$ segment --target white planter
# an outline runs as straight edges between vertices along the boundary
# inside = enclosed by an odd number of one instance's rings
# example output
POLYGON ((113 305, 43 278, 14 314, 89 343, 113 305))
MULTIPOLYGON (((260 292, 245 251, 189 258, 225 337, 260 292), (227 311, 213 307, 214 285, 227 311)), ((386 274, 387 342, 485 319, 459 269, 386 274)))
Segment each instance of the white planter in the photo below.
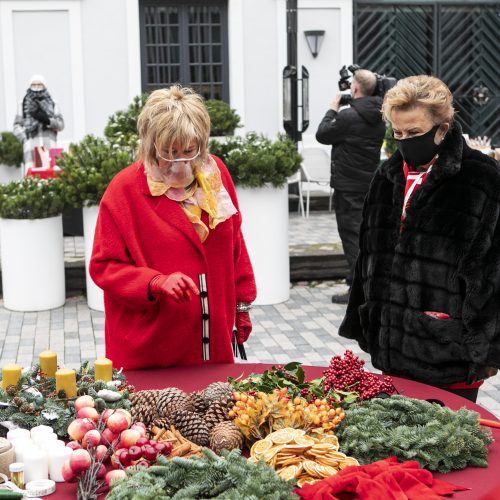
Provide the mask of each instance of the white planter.
POLYGON ((288 231, 288 188, 286 184, 283 188, 278 189, 271 186, 260 188, 237 188, 237 195, 243 219, 242 229, 256 278, 257 290, 256 305, 268 305, 283 302, 289 299, 290 293, 290 281, 288 231))
POLYGON ((6 184, 14 181, 21 180, 23 176, 23 170, 21 167, 17 167, 9 166, 4 164, 0 164, 0 184, 6 184))
POLYGON ((65 301, 64 247, 62 223, 62 214, 54 217, 33 220, 15 219, 0 219, 2 281, 4 305, 7 309, 18 311, 38 311, 56 308, 63 306, 65 301))
POLYGON ((100 311, 104 311, 104 304, 103 291, 93 281, 89 273, 89 264, 92 252, 95 230, 99 207, 94 205, 89 207, 84 207, 82 211, 83 215, 83 227, 85 251, 86 288, 87 297, 87 301, 89 308, 100 311))

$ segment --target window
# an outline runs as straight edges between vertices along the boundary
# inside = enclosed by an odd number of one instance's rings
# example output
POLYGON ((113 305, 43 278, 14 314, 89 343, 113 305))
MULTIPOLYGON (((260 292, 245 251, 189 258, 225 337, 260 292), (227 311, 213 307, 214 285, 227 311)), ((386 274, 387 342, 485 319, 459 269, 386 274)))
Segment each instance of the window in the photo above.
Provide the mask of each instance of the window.
POLYGON ((227 19, 227 1, 179 1, 141 0, 140 7, 142 90, 147 92, 176 83, 192 87, 206 98, 229 101, 228 62, 227 19))

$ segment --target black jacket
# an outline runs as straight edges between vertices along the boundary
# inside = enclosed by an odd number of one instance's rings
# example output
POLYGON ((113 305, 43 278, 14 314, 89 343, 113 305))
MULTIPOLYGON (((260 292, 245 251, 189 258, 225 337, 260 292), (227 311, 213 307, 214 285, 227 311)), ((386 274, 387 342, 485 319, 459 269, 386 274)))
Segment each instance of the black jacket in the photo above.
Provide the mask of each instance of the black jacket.
POLYGON ((327 111, 317 130, 316 139, 323 144, 332 145, 332 154, 331 187, 342 191, 359 192, 366 192, 374 173, 380 162, 380 151, 385 133, 385 125, 382 119, 381 110, 382 98, 372 96, 353 99, 351 106, 338 112, 331 110, 327 111))
POLYGON ((386 372, 437 385, 476 380, 484 377, 484 367, 500 368, 500 170, 498 162, 468 147, 463 139, 460 125, 456 124, 447 135, 438 159, 423 185, 412 196, 401 231, 401 216, 405 183, 401 156, 398 151, 376 171, 365 201, 360 238, 360 250, 346 315, 339 331, 341 336, 357 340, 362 349, 370 353, 373 365, 386 372), (439 320, 427 315, 423 311, 436 311, 449 314, 450 319, 439 320))

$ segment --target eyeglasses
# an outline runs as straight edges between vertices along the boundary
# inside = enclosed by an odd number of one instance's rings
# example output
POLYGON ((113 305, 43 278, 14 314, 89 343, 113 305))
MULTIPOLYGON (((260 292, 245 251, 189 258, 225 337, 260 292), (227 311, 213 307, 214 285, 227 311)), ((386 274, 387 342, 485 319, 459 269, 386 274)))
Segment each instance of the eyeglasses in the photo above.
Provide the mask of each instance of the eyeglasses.
POLYGON ((197 153, 193 156, 189 158, 173 158, 175 159, 167 158, 163 157, 160 153, 158 148, 155 143, 155 145, 156 153, 159 158, 165 161, 173 163, 178 162, 188 162, 192 161, 198 157, 200 153, 200 149, 199 147, 197 153))

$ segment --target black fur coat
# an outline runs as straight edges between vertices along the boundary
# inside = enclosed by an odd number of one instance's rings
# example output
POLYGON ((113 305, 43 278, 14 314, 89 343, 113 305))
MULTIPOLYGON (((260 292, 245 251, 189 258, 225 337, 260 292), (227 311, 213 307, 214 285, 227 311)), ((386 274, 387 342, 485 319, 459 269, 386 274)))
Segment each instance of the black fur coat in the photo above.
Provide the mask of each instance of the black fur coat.
POLYGON ((485 376, 484 367, 500 367, 500 168, 496 161, 468 147, 463 139, 460 125, 456 123, 447 135, 438 159, 423 185, 412 196, 401 231, 401 217, 405 184, 401 154, 397 152, 377 170, 365 201, 360 238, 360 250, 346 315, 339 331, 341 336, 357 340, 362 349, 370 353, 373 365, 386 372, 437 385, 466 381, 470 383, 485 376), (424 311, 446 312, 451 318, 442 320, 426 315, 424 311))

